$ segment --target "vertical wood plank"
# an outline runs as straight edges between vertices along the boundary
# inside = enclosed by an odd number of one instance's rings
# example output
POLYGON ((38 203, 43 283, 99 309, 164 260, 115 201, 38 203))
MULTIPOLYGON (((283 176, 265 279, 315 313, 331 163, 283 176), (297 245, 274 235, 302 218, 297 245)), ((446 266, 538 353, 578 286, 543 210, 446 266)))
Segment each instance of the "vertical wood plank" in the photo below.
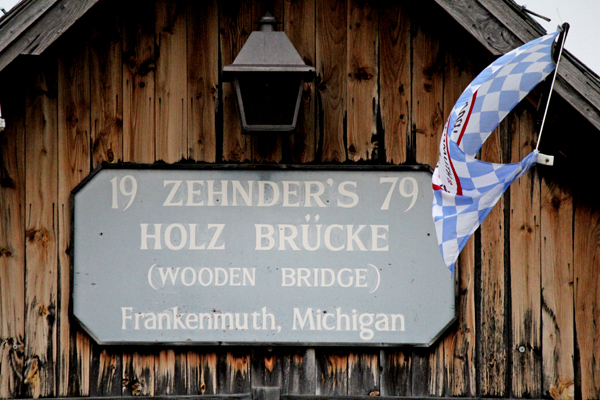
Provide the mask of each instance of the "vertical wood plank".
POLYGON ((122 355, 118 351, 111 348, 102 348, 99 346, 93 346, 91 370, 90 371, 90 396, 98 397, 101 396, 120 396, 122 391, 123 375, 122 366, 122 355))
POLYGON ((26 386, 26 397, 50 397, 56 394, 56 383, 55 364, 57 360, 57 304, 58 290, 57 239, 58 231, 57 211, 58 206, 57 189, 57 145, 57 72, 56 63, 46 59, 44 63, 39 63, 27 87, 25 138, 26 164, 26 219, 25 228, 26 250, 25 304, 26 308, 25 331, 25 361, 24 382, 26 386))
POLYGON ((281 350, 268 347, 259 347, 252 350, 251 359, 251 387, 258 387, 264 386, 268 387, 283 387, 283 355, 281 350))
POLYGON ((151 354, 146 354, 138 352, 131 354, 123 353, 123 371, 122 396, 155 396, 155 357, 151 354))
POLYGON ((377 5, 368 0, 348 0, 348 47, 347 58, 348 104, 347 147, 349 159, 354 161, 369 160, 377 155, 378 147, 377 116, 378 111, 379 43, 379 18, 377 5))
POLYGON ((87 35, 75 30, 70 46, 61 48, 58 57, 58 249, 59 308, 58 319, 59 338, 58 381, 58 396, 74 395, 85 396, 89 394, 89 376, 82 376, 84 368, 89 367, 90 360, 83 361, 84 365, 77 365, 76 338, 71 335, 77 326, 71 326, 69 316, 71 293, 71 261, 70 257, 71 237, 71 210, 70 191, 90 173, 90 148, 90 80, 89 57, 87 35))
MULTIPOLYGON (((479 375, 479 395, 503 397, 506 393, 507 353, 505 338, 505 318, 509 318, 505 311, 505 258, 503 249, 505 245, 504 231, 505 227, 504 213, 505 209, 505 200, 503 196, 495 206, 481 225, 481 283, 479 305, 480 312, 478 328, 479 352, 478 363, 480 368, 479 375)), ((482 148, 481 155, 482 160, 493 162, 503 162, 503 147, 502 138, 508 134, 509 116, 490 136, 482 148)))
POLYGON ((348 356, 347 352, 325 348, 317 348, 316 353, 317 383, 316 394, 329 396, 348 395, 348 356))
POLYGON ((373 351, 365 351, 363 352, 349 352, 348 361, 348 395, 354 395, 375 396, 380 393, 379 364, 379 356, 377 352, 373 351))
POLYGON ((218 6, 216 0, 199 2, 195 1, 188 1, 187 20, 187 70, 188 128, 188 158, 196 161, 215 162, 217 149, 216 126, 216 118, 218 107, 219 62, 218 33, 219 26, 218 15, 218 6))
POLYGON ((219 353, 217 363, 217 394, 226 394, 249 393, 251 390, 251 363, 250 356, 244 348, 239 350, 223 352, 219 353))
POLYGON ((573 226, 573 199, 571 195, 555 185, 551 185, 547 182, 542 182, 542 208, 541 213, 542 243, 542 366, 543 394, 556 399, 575 398, 575 373, 573 361, 574 351, 573 313, 574 309, 573 298, 573 230, 568 228, 573 226))
POLYGON ((318 158, 323 162, 345 162, 347 158, 345 143, 346 129, 347 80, 345 66, 340 60, 347 60, 347 5, 346 0, 337 0, 331 1, 317 0, 317 28, 316 33, 317 65, 316 69, 318 78, 319 136, 318 158))
POLYGON ((475 315, 475 237, 470 237, 459 256, 458 263, 458 302, 457 306, 458 326, 454 338, 452 360, 447 360, 450 364, 449 373, 451 379, 450 388, 450 395, 457 396, 472 397, 476 395, 476 335, 477 323, 475 315))
POLYGON ((542 373, 543 387, 543 395, 558 399, 574 398, 575 390, 573 313, 575 309, 573 302, 573 227, 573 199, 570 193, 565 192, 555 185, 551 185, 546 182, 542 182, 541 191, 542 204, 541 213, 541 258, 542 269, 541 273, 542 301, 542 347, 543 369, 542 373))
MULTIPOLYGON (((225 66, 231 64, 245 43, 252 30, 253 23, 252 18, 252 0, 233 0, 235 1, 219 2, 219 11, 221 58, 221 65, 225 66)), ((231 83, 224 83, 222 88, 223 124, 223 161, 243 162, 252 158, 251 137, 242 134, 236 109, 234 94, 231 83)))
POLYGON ((188 376, 187 374, 188 390, 188 395, 209 395, 217 393, 217 355, 215 352, 211 352, 204 354, 199 354, 195 351, 188 351, 187 356, 188 376))
POLYGON ((403 351, 383 349, 380 354, 381 359, 380 363, 382 367, 380 390, 380 396, 412 396, 411 373, 411 354, 410 350, 403 351))
MULTIPOLYGON (((430 387, 435 387, 435 381, 437 378, 435 371, 436 352, 443 351, 443 346, 441 349, 438 342, 433 349, 413 349, 411 357, 411 390, 412 396, 419 396, 424 397, 430 395, 430 387), (433 378, 434 383, 431 382, 433 378), (432 372, 432 366, 434 367, 432 372)), ((439 358, 443 358, 443 353, 442 353, 439 358)))
POLYGON ((155 6, 153 0, 136 0, 124 6, 123 52, 123 161, 146 163, 152 163, 155 159, 155 71, 156 67, 154 46, 155 24, 155 6))
POLYGON ((179 161, 183 158, 187 158, 188 139, 187 130, 187 114, 188 110, 187 91, 187 7, 184 2, 174 2, 167 0, 156 0, 156 51, 158 55, 156 59, 156 102, 156 129, 155 133, 156 147, 156 159, 171 163, 179 161))
MULTIPOLYGON (((541 396, 542 341, 541 336, 541 260, 540 247, 541 243, 540 220, 540 184, 538 175, 531 171, 510 185, 511 202, 510 219, 510 262, 512 326, 512 345, 509 351, 513 353, 512 374, 512 395, 516 397, 525 397, 536 398, 541 396)), ((533 151, 535 144, 534 119, 527 109, 515 111, 515 128, 512 139, 511 162, 519 162, 533 151)))
POLYGON ((382 124, 384 132, 386 161, 392 164, 400 164, 406 161, 406 152, 407 142, 411 129, 411 79, 410 34, 411 24, 407 9, 406 3, 398 2, 381 2, 379 10, 380 27, 379 31, 380 43, 380 86, 379 90, 382 124))
MULTIPOLYGON (((285 0, 284 7, 284 22, 286 34, 306 64, 310 66, 315 66, 316 48, 315 38, 316 32, 316 0, 285 0)), ((317 85, 313 82, 305 82, 303 90, 302 99, 296 128, 289 138, 289 150, 291 154, 291 163, 305 163, 314 161, 316 154, 316 118, 315 109, 316 97, 315 89, 317 85)), ((287 143, 284 139, 283 144, 287 143)))
POLYGON ((435 166, 439 157, 439 144, 444 121, 443 111, 444 59, 444 52, 440 41, 443 34, 440 28, 443 24, 443 20, 439 10, 431 9, 425 9, 425 3, 413 4, 412 15, 419 16, 415 19, 413 43, 412 100, 413 106, 412 110, 413 114, 412 118, 413 128, 416 134, 417 162, 435 166))
POLYGON ((123 69, 122 54, 123 50, 121 21, 119 13, 114 13, 118 7, 115 0, 102 4, 95 17, 91 31, 90 52, 91 100, 91 134, 93 158, 93 167, 103 162, 116 162, 123 159, 123 69))
POLYGON ((161 349, 155 359, 155 395, 178 395, 187 394, 187 352, 179 350, 169 349, 161 349))
POLYGON ((598 367, 600 363, 600 337, 598 327, 600 323, 600 281, 597 274, 600 269, 600 211, 596 206, 592 207, 577 203, 575 210, 574 237, 574 268, 575 330, 576 344, 578 348, 580 377, 581 381, 580 393, 581 399, 591 399, 600 398, 600 372, 598 367))
POLYGON ((0 133, 0 290, 0 398, 14 398, 21 397, 23 380, 23 342, 25 335, 25 247, 23 231, 25 224, 24 214, 25 208, 25 98, 22 89, 8 83, 0 97, 0 103, 6 124, 5 130, 0 133))
POLYGON ((283 366, 283 379, 282 394, 303 394, 314 395, 316 392, 316 374, 315 351, 314 347, 289 351, 284 359, 283 366))

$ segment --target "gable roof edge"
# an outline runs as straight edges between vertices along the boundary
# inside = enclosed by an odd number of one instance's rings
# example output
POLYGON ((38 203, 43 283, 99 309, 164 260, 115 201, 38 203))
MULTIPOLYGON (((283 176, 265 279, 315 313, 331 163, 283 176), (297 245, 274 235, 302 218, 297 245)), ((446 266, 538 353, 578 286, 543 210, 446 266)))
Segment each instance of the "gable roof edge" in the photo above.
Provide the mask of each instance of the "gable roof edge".
POLYGON ((24 0, 0 20, 0 36, 6 35, 6 39, 0 47, 0 72, 20 55, 40 55, 90 9, 98 0, 24 0))
MULTIPOLYGON (((439 0, 433 0, 440 6, 487 49, 495 56, 499 56, 519 46, 544 34, 544 29, 529 20, 529 17, 514 10, 510 3, 515 3, 511 0, 475 0, 471 1, 439 0)), ((600 80, 596 74, 588 68, 569 52, 565 49, 558 71, 558 75, 555 86, 556 92, 573 107, 597 129, 600 130, 600 80)))

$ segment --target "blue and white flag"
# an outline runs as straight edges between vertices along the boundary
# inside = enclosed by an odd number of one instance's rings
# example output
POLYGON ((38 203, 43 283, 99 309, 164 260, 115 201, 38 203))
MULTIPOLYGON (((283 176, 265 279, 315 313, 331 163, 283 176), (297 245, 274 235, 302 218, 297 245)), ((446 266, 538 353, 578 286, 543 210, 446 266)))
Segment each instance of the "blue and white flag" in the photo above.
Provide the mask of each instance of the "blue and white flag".
POLYGON ((463 92, 451 112, 444 128, 440 145, 440 157, 432 178, 434 196, 432 213, 441 254, 448 268, 453 272, 459 254, 469 238, 485 218, 511 183, 526 172, 537 160, 537 149, 519 163, 507 164, 497 164, 476 160, 475 156, 485 141, 502 120, 534 87, 548 76, 556 68, 551 54, 553 42, 560 31, 536 39, 500 57, 479 74, 463 92))

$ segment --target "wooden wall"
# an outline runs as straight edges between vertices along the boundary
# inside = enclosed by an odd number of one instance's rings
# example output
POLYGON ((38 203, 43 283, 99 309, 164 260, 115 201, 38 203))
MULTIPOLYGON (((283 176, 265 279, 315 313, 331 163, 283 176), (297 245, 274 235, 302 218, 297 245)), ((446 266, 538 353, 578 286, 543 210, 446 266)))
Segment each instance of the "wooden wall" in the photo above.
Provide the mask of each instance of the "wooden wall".
MULTIPOLYGON (((0 397, 129 396, 203 395, 249 393, 254 386, 280 386, 284 395, 347 395, 550 398, 600 399, 600 207, 579 201, 570 189, 532 171, 512 186, 462 252, 458 274, 457 322, 431 348, 181 347, 98 346, 70 319, 70 191, 100 162, 208 162, 436 164, 441 126, 460 92, 490 60, 489 55, 431 1, 301 0, 136 0, 124 1, 103 0, 41 57, 22 60, 1 73, 0 105, 8 127, 0 137, 0 397), (299 127, 291 135, 251 136, 240 134, 230 84, 219 85, 220 68, 232 62, 259 18, 267 9, 274 13, 306 62, 316 67, 317 81, 305 85, 299 127)), ((488 161, 508 162, 521 160, 535 146, 537 92, 505 120, 485 145, 481 156, 488 161)), ((558 98, 552 114, 557 128, 561 119, 578 129, 588 126, 558 98)))

